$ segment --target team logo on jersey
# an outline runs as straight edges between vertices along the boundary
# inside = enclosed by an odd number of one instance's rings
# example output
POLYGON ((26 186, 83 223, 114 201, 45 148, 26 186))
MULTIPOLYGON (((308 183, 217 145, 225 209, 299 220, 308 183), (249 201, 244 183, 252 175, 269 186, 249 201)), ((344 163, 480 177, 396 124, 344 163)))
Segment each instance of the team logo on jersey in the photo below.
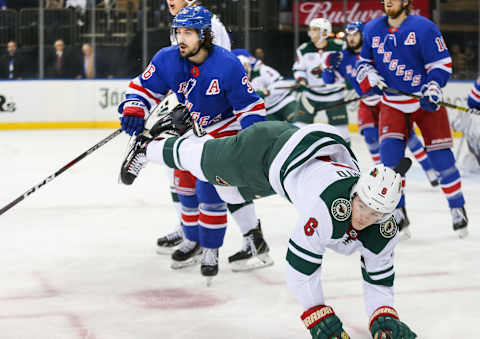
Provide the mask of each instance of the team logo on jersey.
POLYGON ((147 80, 153 76, 153 74, 156 70, 155 66, 151 64, 150 64, 142 74, 142 76, 141 76, 143 80, 147 80))
POLYGON ((344 198, 339 198, 335 200, 334 200, 331 206, 331 213, 335 220, 342 222, 345 221, 351 216, 352 208, 350 201, 344 198))
POLYGON ((385 222, 381 224, 380 225, 380 233, 383 237, 388 239, 393 237, 397 233, 398 227, 394 220, 392 219, 390 219, 385 222))
POLYGON ((219 84, 218 79, 213 79, 210 83, 210 84, 206 92, 206 95, 216 95, 220 93, 220 88, 219 84))
POLYGON ((416 37, 415 32, 410 32, 406 40, 405 39, 404 45, 415 45, 416 43, 416 37))
POLYGON ((229 183, 220 177, 218 175, 217 177, 216 175, 215 180, 218 185, 226 186, 230 186, 229 183))

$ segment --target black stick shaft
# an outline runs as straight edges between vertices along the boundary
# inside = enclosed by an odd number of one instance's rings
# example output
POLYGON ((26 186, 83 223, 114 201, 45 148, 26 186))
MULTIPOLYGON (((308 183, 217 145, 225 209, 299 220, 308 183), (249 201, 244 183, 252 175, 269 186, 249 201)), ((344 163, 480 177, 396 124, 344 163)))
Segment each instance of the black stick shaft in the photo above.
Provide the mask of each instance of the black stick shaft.
MULTIPOLYGON (((471 113, 471 114, 480 115, 480 111, 475 109, 459 106, 445 102, 441 101, 437 103, 439 104, 438 105, 444 106, 450 108, 464 112, 471 113)), ((407 96, 418 99, 419 99, 423 98, 421 96, 402 91, 392 88, 388 87, 384 87, 384 91, 407 96)))
POLYGON ((28 196, 33 193, 71 167, 77 163, 88 155, 92 153, 101 147, 121 133, 122 129, 118 129, 102 140, 80 155, 61 168, 56 172, 48 177, 38 184, 31 188, 23 194, 2 208, 0 210, 0 215, 4 214, 8 210, 22 201, 28 196))
POLYGON ((328 107, 324 107, 320 110, 326 110, 340 106, 346 105, 353 102, 364 99, 373 95, 363 95, 365 96, 358 97, 345 101, 340 102, 333 105, 327 106, 328 107))

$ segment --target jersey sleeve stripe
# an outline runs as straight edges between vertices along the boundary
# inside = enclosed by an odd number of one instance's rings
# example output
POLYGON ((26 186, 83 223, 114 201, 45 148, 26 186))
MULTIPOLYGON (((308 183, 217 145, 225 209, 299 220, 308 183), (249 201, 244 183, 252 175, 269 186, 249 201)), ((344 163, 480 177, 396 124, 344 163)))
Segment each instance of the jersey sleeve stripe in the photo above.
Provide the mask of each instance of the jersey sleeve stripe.
POLYGON ((303 248, 298 245, 292 240, 290 238, 289 243, 289 248, 291 248, 294 252, 298 252, 297 251, 302 253, 308 257, 312 258, 312 261, 319 263, 321 263, 323 256, 324 255, 314 253, 307 250, 303 248))
POLYGON ((425 68, 427 72, 428 73, 435 69, 440 69, 445 71, 449 73, 452 73, 452 61, 451 57, 447 57, 431 63, 425 64, 425 68))
POLYGON ((310 262, 296 255, 289 249, 288 249, 286 257, 287 262, 289 263, 291 267, 297 271, 306 275, 310 275, 314 273, 321 265, 322 264, 318 264, 310 262))
POLYGON ((393 285, 395 273, 388 274, 384 275, 386 276, 376 277, 380 279, 373 279, 367 272, 363 267, 362 269, 362 276, 365 282, 375 285, 378 285, 392 287, 393 285))
POLYGON ((480 90, 479 92, 476 88, 472 88, 471 92, 470 92, 472 99, 474 99, 476 101, 480 101, 480 90))
POLYGON ((177 139, 178 138, 168 138, 165 142, 163 149, 163 159, 166 165, 171 168, 177 168, 175 165, 173 151, 174 144, 177 139))
POLYGON ((136 84, 132 81, 131 80, 128 87, 141 93, 145 95, 151 100, 155 101, 155 103, 159 103, 161 99, 157 98, 148 90, 140 85, 136 84))
POLYGON ((261 99, 239 110, 234 110, 234 113, 237 118, 241 116, 242 114, 249 115, 249 114, 266 115, 264 102, 261 99))

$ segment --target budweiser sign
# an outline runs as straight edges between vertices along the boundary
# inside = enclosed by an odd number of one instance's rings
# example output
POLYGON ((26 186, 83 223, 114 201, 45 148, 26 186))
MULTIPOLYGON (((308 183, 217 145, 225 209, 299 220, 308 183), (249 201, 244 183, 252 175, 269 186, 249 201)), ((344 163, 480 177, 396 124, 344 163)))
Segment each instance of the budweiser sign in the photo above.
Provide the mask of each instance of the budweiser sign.
MULTIPOLYGON (((300 25, 307 25, 313 18, 326 18, 333 24, 344 24, 345 22, 360 21, 365 23, 373 19, 384 15, 383 6, 378 0, 374 1, 347 1, 346 20, 344 13, 344 1, 320 1, 294 2, 294 6, 298 6, 298 15, 300 25)), ((411 14, 429 17, 429 6, 428 1, 415 1, 411 14)), ((295 23, 295 12, 293 9, 293 23, 295 23)))

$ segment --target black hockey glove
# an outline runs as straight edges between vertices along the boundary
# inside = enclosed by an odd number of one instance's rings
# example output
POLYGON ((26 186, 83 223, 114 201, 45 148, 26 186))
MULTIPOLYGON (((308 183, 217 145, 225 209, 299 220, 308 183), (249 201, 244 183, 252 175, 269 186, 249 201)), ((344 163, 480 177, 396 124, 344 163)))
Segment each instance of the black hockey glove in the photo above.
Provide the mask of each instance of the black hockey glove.
POLYGON ((301 317, 305 325, 310 331, 312 339, 350 339, 349 335, 343 330, 342 323, 336 315, 331 307, 326 305, 319 305, 311 308, 304 312, 301 317))
POLYGON ((186 133, 190 129, 192 128, 193 122, 189 111, 184 104, 178 104, 173 110, 166 115, 159 119, 150 130, 150 135, 154 138, 158 137, 162 133, 167 131, 172 132, 176 135, 180 136, 186 133))
POLYGON ((372 338, 377 339, 413 339, 418 336, 404 323, 400 321, 397 313, 395 309, 389 306, 382 306, 375 310, 370 319, 369 326, 372 338))

